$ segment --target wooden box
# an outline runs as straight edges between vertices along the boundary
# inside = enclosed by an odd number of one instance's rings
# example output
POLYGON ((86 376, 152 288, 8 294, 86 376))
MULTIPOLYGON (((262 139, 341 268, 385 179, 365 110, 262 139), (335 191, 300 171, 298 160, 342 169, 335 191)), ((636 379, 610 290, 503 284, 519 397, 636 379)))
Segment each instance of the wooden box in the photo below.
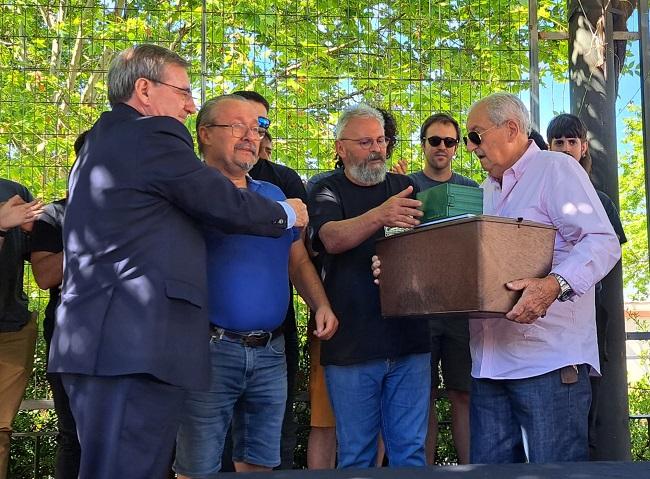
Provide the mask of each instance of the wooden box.
POLYGON ((381 262, 380 292, 382 315, 387 317, 431 315, 473 317, 503 317, 519 299, 521 293, 508 290, 504 284, 515 279, 546 276, 551 270, 555 233, 555 228, 535 222, 490 216, 474 216, 421 227, 376 241, 376 250, 381 262))

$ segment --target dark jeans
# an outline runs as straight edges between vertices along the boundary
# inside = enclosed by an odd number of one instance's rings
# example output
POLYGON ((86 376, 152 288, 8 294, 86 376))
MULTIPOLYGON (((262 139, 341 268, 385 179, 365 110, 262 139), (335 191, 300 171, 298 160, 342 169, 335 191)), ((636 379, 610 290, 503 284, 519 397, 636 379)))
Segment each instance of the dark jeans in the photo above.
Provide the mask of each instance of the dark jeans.
POLYGON ((527 462, 534 463, 586 461, 588 457, 587 418, 592 396, 587 365, 579 365, 578 381, 570 385, 562 383, 560 369, 538 376, 529 378, 506 380, 479 379, 473 378, 472 385, 470 413, 471 447, 471 463, 485 464, 527 462))
POLYGON ((77 479, 79 474, 80 454, 80 445, 77 437, 76 424, 70 408, 69 401, 59 374, 48 373, 47 377, 53 396, 55 411, 57 415, 57 444, 55 474, 56 479, 77 479))

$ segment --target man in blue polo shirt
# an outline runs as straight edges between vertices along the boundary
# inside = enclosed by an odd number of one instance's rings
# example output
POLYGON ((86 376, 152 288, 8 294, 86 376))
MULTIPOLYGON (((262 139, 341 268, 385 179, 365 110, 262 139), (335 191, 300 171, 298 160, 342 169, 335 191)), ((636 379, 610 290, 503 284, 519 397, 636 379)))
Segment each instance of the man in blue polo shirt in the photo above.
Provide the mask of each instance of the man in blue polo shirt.
MULTIPOLYGON (((319 278, 300 239, 300 231, 295 229, 273 239, 249 235, 225 235, 206 231, 211 330, 205 334, 210 346, 212 367, 209 390, 188 392, 178 437, 175 469, 181 478, 210 478, 219 473, 224 442, 227 430, 232 421, 233 459, 237 472, 265 471, 280 464, 280 434, 286 399, 286 364, 281 326, 286 314, 289 299, 288 284, 289 276, 306 303, 317 313, 317 326, 313 333, 320 339, 329 339, 335 332, 338 322, 331 309, 319 278)), ((279 188, 267 182, 253 180, 247 174, 255 163, 265 129, 259 126, 258 117, 252 104, 238 95, 224 95, 206 102, 197 117, 197 134, 199 147, 206 163, 221 172, 239 188, 246 188, 273 199, 285 198, 279 188)))

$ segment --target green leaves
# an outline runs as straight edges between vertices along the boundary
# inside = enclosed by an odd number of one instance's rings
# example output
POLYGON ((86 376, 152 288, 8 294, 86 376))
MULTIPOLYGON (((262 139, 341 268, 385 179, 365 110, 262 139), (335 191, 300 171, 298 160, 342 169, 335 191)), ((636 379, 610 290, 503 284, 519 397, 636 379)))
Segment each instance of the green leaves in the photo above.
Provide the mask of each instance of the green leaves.
POLYGON ((628 108, 633 115, 625 120, 625 138, 624 142, 629 148, 620 156, 619 187, 620 215, 628 241, 622 248, 623 252, 623 261, 624 285, 629 289, 634 300, 642 300, 647 298, 650 291, 650 273, 648 269, 648 252, 646 198, 645 193, 643 143, 640 106, 632 105, 628 108))
MULTIPOLYGON (((141 0, 108 2, 97 0, 65 0, 38 5, 22 0, 0 6, 0 169, 7 175, 46 195, 46 201, 61 196, 72 154, 72 144, 78 133, 88 128, 107 106, 105 74, 114 53, 139 42, 154 42, 171 48, 190 60, 192 85, 197 94, 204 78, 207 98, 238 89, 256 89, 271 101, 272 134, 276 139, 275 160, 297 169, 306 178, 318 169, 331 167, 334 154, 332 132, 340 111, 348 105, 362 101, 392 110, 398 121, 399 144, 392 160, 407 159, 414 171, 421 167, 421 153, 416 134, 422 121, 434 111, 450 111, 463 125, 467 109, 475 99, 497 90, 522 91, 528 89, 528 2, 524 0, 403 0, 347 2, 328 0, 207 1, 206 34, 202 39, 202 0, 171 1, 141 0), (205 43, 207 68, 201 72, 201 43, 205 43), (76 45, 81 54, 75 58, 76 45)), ((541 72, 550 72, 556 80, 565 80, 568 65, 566 42, 540 41, 541 72)), ((538 18, 540 31, 567 30, 565 0, 539 0, 538 18)), ((484 175, 477 161, 460 148, 454 168, 480 181, 484 175)))

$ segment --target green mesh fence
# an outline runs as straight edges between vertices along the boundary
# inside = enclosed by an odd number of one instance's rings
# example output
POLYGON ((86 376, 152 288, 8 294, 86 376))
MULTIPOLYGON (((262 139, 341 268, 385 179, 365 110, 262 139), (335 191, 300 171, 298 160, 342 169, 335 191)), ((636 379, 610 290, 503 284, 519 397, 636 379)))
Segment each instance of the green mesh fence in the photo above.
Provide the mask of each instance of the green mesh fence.
MULTIPOLYGON (((523 93, 528 87, 528 2, 520 0, 419 0, 342 2, 338 0, 271 0, 207 1, 97 0, 36 2, 16 0, 0 4, 0 176, 25 184, 34 195, 50 201, 64 196, 68 169, 73 160, 72 144, 79 133, 88 128, 107 106, 105 76, 114 53, 139 42, 163 44, 191 60, 190 78, 196 98, 205 98, 239 89, 255 89, 271 101, 272 134, 275 140, 273 160, 296 169, 303 178, 333 166, 333 127, 340 111, 348 105, 362 101, 393 111, 398 123, 399 142, 391 160, 406 159, 412 171, 422 168, 422 157, 417 137, 421 122, 433 112, 448 111, 464 125, 465 113, 473 101, 497 89, 523 93)), ((35 375, 26 397, 42 398, 48 395, 44 380, 44 351, 40 345, 35 375)), ((460 148, 453 169, 481 180, 481 166, 460 148)), ((19 428, 36 429, 51 427, 53 418, 42 412, 21 416, 19 428)), ((17 466, 32 459, 33 448, 14 449, 14 477, 31 477, 17 466)), ((47 300, 28 274, 26 285, 34 309, 42 311, 47 300)), ((44 477, 51 473, 51 444, 43 453, 47 458, 39 473, 44 477)), ((300 306, 299 322, 304 336, 305 310, 300 306)), ((193 119, 188 120, 188 128, 193 131, 193 119)))

